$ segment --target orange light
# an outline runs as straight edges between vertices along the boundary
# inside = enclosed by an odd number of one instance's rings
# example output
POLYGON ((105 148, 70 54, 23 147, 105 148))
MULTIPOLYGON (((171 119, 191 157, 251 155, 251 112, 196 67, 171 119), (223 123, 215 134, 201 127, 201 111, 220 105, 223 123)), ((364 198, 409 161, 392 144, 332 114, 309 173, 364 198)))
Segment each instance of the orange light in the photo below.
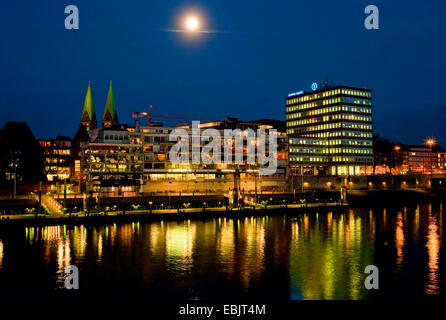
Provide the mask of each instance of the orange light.
POLYGON ((425 144, 431 147, 432 146, 436 144, 436 139, 431 137, 429 137, 425 140, 425 144))

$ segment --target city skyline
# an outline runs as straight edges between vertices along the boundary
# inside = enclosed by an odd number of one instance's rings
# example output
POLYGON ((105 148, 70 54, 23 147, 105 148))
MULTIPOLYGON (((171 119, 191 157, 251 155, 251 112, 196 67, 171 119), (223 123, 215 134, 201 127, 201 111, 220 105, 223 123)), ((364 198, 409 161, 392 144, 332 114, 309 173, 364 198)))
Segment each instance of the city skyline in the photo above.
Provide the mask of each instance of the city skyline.
POLYGON ((295 318, 303 305, 318 313, 325 300, 371 301, 377 311, 376 302, 402 299, 435 300, 445 297, 446 279, 442 266, 446 253, 444 226, 446 210, 446 103, 443 97, 443 76, 446 72, 445 13, 446 3, 432 0, 417 3, 379 0, 310 1, 164 0, 106 0, 40 1, 19 0, 0 3, 0 245, 0 295, 23 304, 44 299, 35 310, 54 310, 55 300, 87 297, 102 312, 97 298, 120 298, 113 310, 129 310, 121 295, 134 310, 141 298, 151 314, 162 313, 164 319, 252 317, 274 319, 295 318))
POLYGON ((65 30, 63 6, 40 7, 38 3, 28 4, 25 11, 21 0, 0 10, 2 44, 0 84, 4 93, 0 99, 0 127, 8 121, 26 121, 38 137, 44 138, 59 135, 71 135, 76 131, 77 121, 62 121, 80 118, 86 84, 91 81, 94 102, 98 106, 104 105, 109 81, 113 80, 117 105, 123 123, 132 124, 131 113, 147 111, 149 104, 161 113, 180 114, 185 110, 192 115, 200 115, 205 109, 207 116, 217 119, 228 115, 243 119, 266 118, 285 120, 285 98, 288 93, 301 90, 309 91, 311 84, 327 77, 335 83, 369 88, 373 91, 375 132, 392 140, 416 144, 428 136, 436 136, 441 144, 446 134, 440 120, 445 114, 441 93, 442 75, 446 69, 444 63, 445 43, 435 40, 443 38, 446 30, 441 21, 442 4, 402 7, 398 4, 375 1, 380 10, 380 30, 366 30, 363 26, 365 1, 347 1, 342 7, 326 1, 321 5, 308 1, 298 4, 280 3, 272 7, 264 2, 254 4, 246 3, 207 1, 162 2, 146 3, 138 1, 131 7, 115 2, 107 6, 102 2, 89 3, 81 0, 75 3, 80 9, 80 30, 65 30), (176 32, 163 32, 178 27, 184 14, 191 10, 200 14, 204 28, 215 32, 190 36, 176 32), (111 23, 118 16, 122 23, 111 23))

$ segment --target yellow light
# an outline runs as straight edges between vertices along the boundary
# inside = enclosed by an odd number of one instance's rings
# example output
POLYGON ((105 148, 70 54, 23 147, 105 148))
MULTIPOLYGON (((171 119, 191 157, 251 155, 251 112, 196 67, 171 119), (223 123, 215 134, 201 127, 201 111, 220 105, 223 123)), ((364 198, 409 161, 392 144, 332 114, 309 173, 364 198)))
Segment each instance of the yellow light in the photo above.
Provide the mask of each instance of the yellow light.
POLYGON ((199 23, 197 19, 198 18, 192 17, 188 17, 186 21, 186 28, 191 31, 193 31, 197 30, 199 23))

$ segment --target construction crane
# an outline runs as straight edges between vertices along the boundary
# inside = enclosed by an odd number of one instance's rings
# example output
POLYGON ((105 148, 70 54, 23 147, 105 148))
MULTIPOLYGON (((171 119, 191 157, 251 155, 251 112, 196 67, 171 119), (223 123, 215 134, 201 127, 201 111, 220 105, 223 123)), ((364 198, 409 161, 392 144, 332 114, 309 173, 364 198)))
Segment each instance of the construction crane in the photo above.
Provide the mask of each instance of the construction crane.
POLYGON ((177 119, 194 120, 213 121, 213 119, 209 118, 200 117, 182 116, 171 115, 163 114, 152 114, 152 105, 150 105, 149 108, 149 112, 133 112, 132 115, 133 118, 142 117, 147 117, 148 126, 152 126, 152 118, 164 118, 177 119))

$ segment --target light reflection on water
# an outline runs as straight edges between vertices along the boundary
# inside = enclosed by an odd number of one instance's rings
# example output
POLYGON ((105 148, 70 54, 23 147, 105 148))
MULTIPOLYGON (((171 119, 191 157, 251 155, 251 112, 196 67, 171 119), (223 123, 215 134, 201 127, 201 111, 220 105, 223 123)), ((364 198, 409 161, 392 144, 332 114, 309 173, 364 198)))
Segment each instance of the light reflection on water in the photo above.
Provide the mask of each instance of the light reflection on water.
POLYGON ((196 221, 113 224, 102 226, 72 226, 31 227, 25 229, 23 242, 17 241, 17 235, 9 237, 0 233, 0 285, 3 278, 14 275, 15 257, 8 255, 8 250, 24 250, 34 253, 29 263, 47 271, 44 282, 49 288, 62 288, 67 265, 76 264, 82 272, 81 285, 88 289, 103 290, 137 289, 153 295, 174 295, 196 299, 231 294, 238 296, 252 295, 286 299, 363 299, 398 292, 408 295, 429 294, 442 294, 442 282, 439 258, 443 255, 443 206, 420 205, 398 209, 354 209, 344 213, 301 214, 294 217, 281 216, 233 219, 220 218, 206 221, 196 221), (376 264, 380 271, 381 291, 372 292, 364 288, 365 266, 376 264), (415 267, 417 277, 423 278, 422 289, 415 281, 412 288, 410 282, 415 267), (419 264, 420 258, 424 255, 425 259, 419 264))
POLYGON ((364 275, 364 267, 373 263, 373 245, 372 238, 362 232, 365 225, 361 216, 356 215, 351 211, 347 214, 335 214, 319 215, 312 219, 309 215, 297 217, 293 222, 289 264, 291 293, 289 299, 358 299, 367 297, 367 291, 363 289, 364 275))
POLYGON ((3 262, 4 249, 3 248, 3 243, 0 239, 0 271, 2 270, 3 262))
POLYGON ((395 244, 397 257, 396 261, 397 273, 400 272, 403 265, 404 257, 403 253, 405 242, 404 225, 404 221, 403 216, 401 212, 398 212, 395 224, 396 224, 395 233, 395 244))
POLYGON ((428 294, 438 294, 440 289, 439 276, 438 277, 439 265, 440 239, 438 222, 436 216, 432 216, 432 212, 429 212, 429 222, 427 240, 426 246, 428 251, 428 266, 429 272, 428 281, 425 292, 428 294))

